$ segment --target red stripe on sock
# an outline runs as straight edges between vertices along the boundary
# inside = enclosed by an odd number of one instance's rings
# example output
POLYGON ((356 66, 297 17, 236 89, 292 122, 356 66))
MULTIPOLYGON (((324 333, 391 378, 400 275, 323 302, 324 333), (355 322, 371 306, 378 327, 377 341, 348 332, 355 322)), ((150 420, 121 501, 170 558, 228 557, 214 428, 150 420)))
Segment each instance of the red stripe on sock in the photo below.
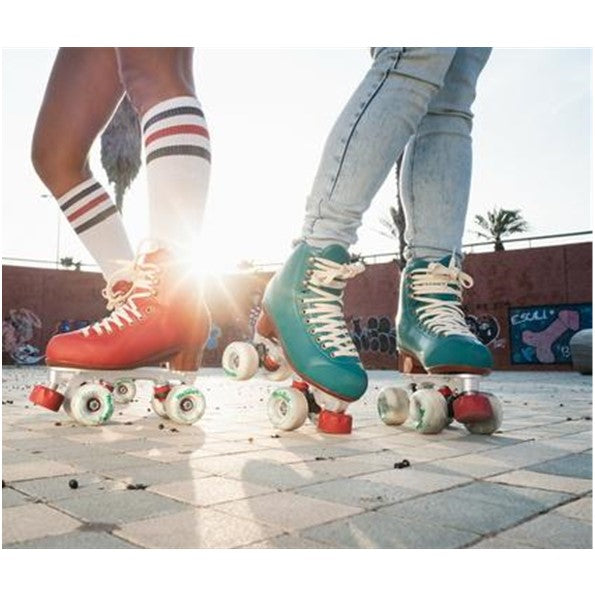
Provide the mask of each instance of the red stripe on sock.
POLYGON ((145 142, 145 146, 156 140, 165 136, 181 134, 196 134, 208 138, 209 136, 207 129, 201 126, 195 125, 179 125, 162 129, 153 133, 146 137, 145 142))
POLYGON ((109 199, 108 193, 106 193, 94 199, 71 214, 67 218, 69 222, 72 222, 85 213, 97 205, 109 199))

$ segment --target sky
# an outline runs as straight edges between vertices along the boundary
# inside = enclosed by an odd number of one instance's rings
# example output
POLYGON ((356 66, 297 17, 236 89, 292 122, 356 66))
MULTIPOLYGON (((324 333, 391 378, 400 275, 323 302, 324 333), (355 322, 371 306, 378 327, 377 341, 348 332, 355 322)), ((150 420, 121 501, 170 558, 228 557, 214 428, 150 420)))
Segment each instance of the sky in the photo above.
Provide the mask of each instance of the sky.
MULTIPOLYGON (((198 95, 208 119, 213 157, 209 199, 203 230, 203 255, 213 271, 233 269, 239 262, 280 263, 289 255, 292 240, 299 235, 306 201, 325 140, 336 118, 371 63, 367 48, 329 49, 234 49, 197 49, 194 67, 198 95)), ((477 242, 472 217, 496 206, 522 210, 532 236, 591 230, 591 49, 500 49, 496 47, 478 82, 473 135, 474 167, 464 242, 477 242)), ((48 260, 69 256, 88 264, 93 261, 73 232, 31 166, 29 155, 32 132, 56 49, 18 49, 2 50, 2 257, 48 260)), ((353 252, 365 255, 397 250, 394 242, 377 231, 383 228, 379 223, 395 200, 395 180, 391 173, 366 214, 353 252)), ((134 246, 149 234, 145 179, 143 169, 125 197, 124 221, 134 246)), ((97 142, 90 159, 95 176, 104 184, 108 182, 101 167, 97 142)))

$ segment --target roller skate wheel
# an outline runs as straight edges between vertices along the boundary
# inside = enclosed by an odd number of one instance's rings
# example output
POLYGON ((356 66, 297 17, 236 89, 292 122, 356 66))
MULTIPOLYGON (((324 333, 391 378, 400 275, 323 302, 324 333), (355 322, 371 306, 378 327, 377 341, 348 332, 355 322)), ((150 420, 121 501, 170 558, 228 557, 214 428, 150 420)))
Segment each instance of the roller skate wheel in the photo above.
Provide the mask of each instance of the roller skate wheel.
POLYGON ((330 434, 350 434, 352 431, 352 416, 343 412, 334 412, 323 409, 320 413, 318 419, 318 429, 323 432, 330 434))
POLYGON ((255 347, 251 344, 243 342, 233 342, 225 348, 222 357, 222 367, 227 375, 236 380, 247 380, 255 375, 259 366, 259 356, 255 347))
POLYGON ((421 389, 416 391, 411 395, 410 404, 409 418, 415 430, 423 434, 435 434, 440 432, 446 427, 448 420, 447 403, 442 394, 434 389, 421 389))
POLYGON ((403 388, 385 388, 379 394, 377 400, 377 407, 380 418, 386 425, 401 425, 406 421, 409 415, 409 396, 407 391, 403 388))
POLYGON ((41 406, 56 412, 59 410, 64 400, 64 396, 57 391, 41 385, 35 385, 30 393, 29 400, 33 403, 41 406))
MULTIPOLYGON (((272 367, 268 368, 265 364, 264 368, 263 375, 268 381, 277 382, 284 381, 288 379, 292 374, 292 370, 284 358, 280 357, 275 359, 276 368, 272 369, 272 367)), ((271 358, 269 355, 267 358, 271 358)))
POLYGON ((128 404, 133 400, 136 395, 136 386, 133 380, 125 379, 120 379, 114 384, 113 388, 112 393, 114 400, 117 404, 128 404))
POLYGON ((73 419, 82 424, 91 426, 103 424, 112 416, 114 409, 114 401, 109 389, 98 383, 85 383, 73 391, 71 395, 67 395, 66 398, 69 402, 70 415, 73 419))
POLYGON ((468 431, 473 434, 492 434, 501 427, 503 419, 503 409, 500 399, 489 393, 483 393, 482 395, 488 399, 491 409, 492 414, 489 419, 479 422, 474 422, 465 424, 468 431))
POLYGON ((275 390, 270 396, 267 407, 269 418, 274 427, 283 430, 293 430, 302 426, 308 416, 308 403, 306 398, 300 390, 290 387, 275 390))
POLYGON ((164 418, 168 418, 168 415, 166 413, 164 403, 165 399, 160 399, 155 396, 151 397, 151 407, 154 413, 160 417, 164 418))
POLYGON ((487 421, 492 419, 493 413, 491 404, 487 394, 474 392, 468 392, 457 396, 453 403, 453 412, 455 420, 463 424, 476 423, 487 421))
POLYGON ((202 393, 195 387, 184 385, 176 385, 170 390, 165 400, 164 405, 165 413, 173 422, 190 425, 198 421, 204 414, 206 407, 206 401, 202 393))

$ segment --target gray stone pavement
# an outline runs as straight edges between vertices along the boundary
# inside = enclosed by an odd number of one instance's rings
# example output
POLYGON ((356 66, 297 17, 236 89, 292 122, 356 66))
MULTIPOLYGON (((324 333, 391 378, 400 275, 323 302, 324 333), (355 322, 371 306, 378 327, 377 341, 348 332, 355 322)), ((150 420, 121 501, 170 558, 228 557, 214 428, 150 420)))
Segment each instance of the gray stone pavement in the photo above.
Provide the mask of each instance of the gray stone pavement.
POLYGON ((271 427, 266 414, 267 395, 273 385, 257 378, 241 384, 228 381, 219 369, 204 369, 199 385, 207 397, 207 413, 194 427, 177 426, 150 413, 147 396, 116 412, 109 424, 101 427, 77 427, 63 412, 55 413, 33 406, 26 400, 32 383, 47 381, 45 368, 3 368, 2 422, 3 548, 568 548, 592 548, 592 379, 575 373, 492 373, 483 386, 503 399, 505 418, 501 431, 491 436, 470 435, 456 423, 438 435, 420 435, 408 429, 384 426, 376 414, 375 397, 381 387, 398 383, 396 372, 372 372, 369 392, 351 408, 355 429, 350 436, 322 435, 309 423, 294 432, 282 432, 271 427), (398 470, 393 464, 407 458, 412 466, 398 470), (78 480, 78 489, 69 488, 70 479, 78 480))

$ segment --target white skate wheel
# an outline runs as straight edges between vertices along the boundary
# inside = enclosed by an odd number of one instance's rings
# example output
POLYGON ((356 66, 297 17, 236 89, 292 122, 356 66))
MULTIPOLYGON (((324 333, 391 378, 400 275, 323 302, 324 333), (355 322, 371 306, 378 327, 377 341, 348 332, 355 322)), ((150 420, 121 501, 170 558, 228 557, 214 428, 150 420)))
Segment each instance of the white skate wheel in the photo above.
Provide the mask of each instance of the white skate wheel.
POLYGON ((278 360, 279 367, 275 370, 271 370, 263 369, 263 375, 268 381, 277 382, 284 381, 291 377, 293 373, 292 369, 287 362, 283 358, 278 360))
POLYGON ((114 401, 110 391, 103 385, 96 383, 85 383, 73 391, 71 395, 67 397, 69 404, 67 411, 70 410, 69 414, 74 420, 85 425, 99 425, 104 423, 112 416, 114 409, 114 401))
POLYGON ((251 344, 244 342, 233 342, 225 348, 222 357, 222 366, 226 374, 236 380, 247 380, 255 375, 259 366, 259 356, 255 347, 251 344))
POLYGON ((195 387, 182 384, 172 387, 167 396, 164 405, 166 415, 174 422, 191 425, 198 421, 204 414, 206 407, 206 402, 202 393, 195 387))
POLYGON ((503 408, 500 399, 494 395, 489 393, 482 393, 488 398, 493 414, 492 418, 484 421, 465 424, 465 426, 470 433, 475 434, 492 434, 501 427, 503 419, 503 408))
POLYGON ((164 400, 157 399, 154 395, 151 399, 151 407, 154 413, 163 418, 169 418, 165 411, 164 400))
POLYGON ((130 403, 136 395, 136 386, 133 380, 127 379, 121 379, 115 382, 112 393, 115 403, 122 405, 130 403))
POLYGON ((407 392, 404 388, 394 387, 390 387, 382 390, 378 396, 377 401, 377 407, 380 418, 386 425, 401 425, 406 421, 409 415, 410 400, 407 392))
POLYGON ((267 407, 269 419, 275 428, 283 430, 293 430, 303 425, 308 415, 308 403, 305 396, 297 389, 289 387, 275 390, 270 396, 267 407))
POLYGON ((411 395, 410 404, 409 418, 415 430, 423 434, 435 434, 440 432, 447 426, 448 418, 447 403, 443 395, 436 390, 432 389, 421 389, 416 391, 411 395))

